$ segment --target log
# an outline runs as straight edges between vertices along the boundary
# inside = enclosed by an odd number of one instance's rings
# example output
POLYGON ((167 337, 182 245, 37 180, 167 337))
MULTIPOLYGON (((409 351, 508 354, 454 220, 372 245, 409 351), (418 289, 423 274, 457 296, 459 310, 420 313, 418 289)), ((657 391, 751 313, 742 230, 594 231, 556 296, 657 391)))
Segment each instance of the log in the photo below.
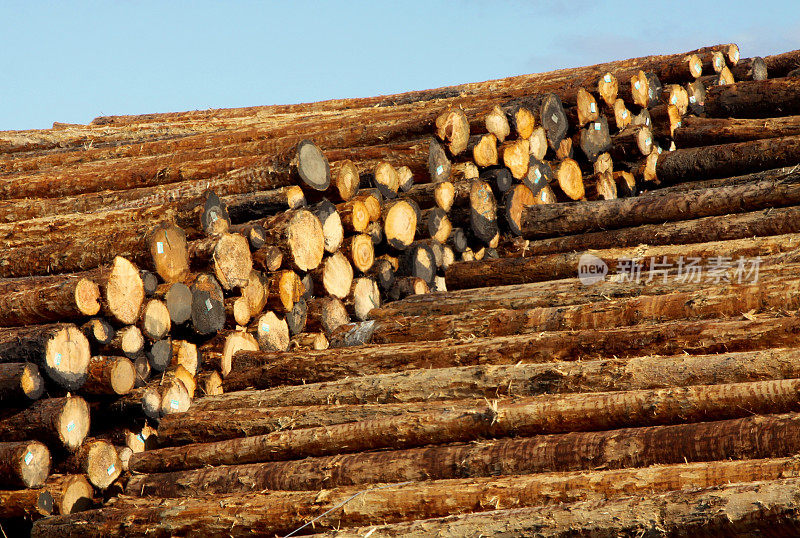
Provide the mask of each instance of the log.
POLYGON ((54 510, 54 501, 52 496, 48 491, 27 489, 29 490, 12 490, 0 491, 0 520, 10 521, 17 519, 33 520, 43 516, 49 516, 53 514, 54 510))
POLYGON ((469 139, 470 125, 466 115, 463 110, 456 108, 443 113, 437 117, 435 122, 436 128, 436 135, 441 141, 445 142, 449 151, 453 156, 458 155, 467 149, 469 139))
MULTIPOLYGON (((564 253, 526 258, 506 258, 487 260, 479 263, 465 262, 454 263, 446 273, 448 290, 516 284, 571 278, 579 274, 582 253, 564 253)), ((610 267, 616 266, 622 260, 640 260, 642 272, 647 273, 653 263, 664 263, 676 268, 682 256, 685 264, 691 257, 706 260, 719 256, 735 259, 760 257, 793 250, 800 239, 795 233, 756 239, 745 239, 726 241, 715 241, 681 246, 675 245, 648 247, 599 250, 589 253, 610 267)), ((583 262, 593 262, 595 258, 587 258, 583 262)), ((625 270, 624 266, 617 268, 625 270)))
POLYGON ((764 118, 777 117, 800 114, 800 81, 796 78, 785 78, 756 81, 745 81, 734 84, 708 88, 705 99, 705 112, 710 117, 764 118))
POLYGON ((224 327, 226 317, 225 313, 223 291, 215 277, 209 274, 199 274, 191 286, 192 299, 191 310, 191 319, 194 330, 201 335, 212 334, 218 331, 224 327))
POLYGON ((370 222, 370 216, 367 208, 365 204, 359 200, 352 200, 339 204, 335 207, 338 213, 344 230, 353 233, 360 233, 366 230, 370 222))
POLYGON ((777 118, 740 119, 736 118, 704 118, 689 116, 682 120, 681 126, 675 129, 675 142, 678 147, 683 148, 749 141, 770 138, 777 138, 796 135, 800 134, 800 116, 792 116, 777 118))
MULTIPOLYGON (((354 279, 350 292, 345 302, 349 314, 359 321, 363 321, 368 319, 370 311, 375 308, 380 306, 381 303, 379 285, 371 278, 365 277, 354 279)), ((325 346, 327 349, 327 339, 325 346)))
POLYGON ((184 282, 175 282, 175 283, 160 285, 156 292, 156 296, 161 298, 166 306, 169 312, 171 324, 177 325, 181 325, 191 319, 192 293, 191 289, 184 282))
POLYGON ((38 401, 25 409, 14 414, 0 421, 0 437, 5 441, 20 441, 33 438, 46 442, 52 447, 63 447, 70 451, 74 451, 81 445, 89 430, 89 407, 82 398, 68 396, 61 398, 50 398, 38 401))
POLYGON ((171 328, 171 318, 169 310, 166 304, 160 300, 156 299, 149 299, 143 308, 141 318, 141 328, 143 335, 152 341, 160 340, 167 336, 171 328))
POLYGON ((306 329, 312 332, 322 332, 329 335, 339 327, 349 322, 349 316, 343 303, 338 299, 328 296, 323 297, 318 297, 308 302, 308 307, 306 329))
POLYGON ((5 405, 26 404, 30 401, 35 401, 43 395, 45 387, 44 380, 40 374, 39 369, 35 364, 27 362, 19 363, 0 363, 0 403, 5 405))
MULTIPOLYGON (((304 294, 306 290, 299 276, 294 271, 288 270, 284 270, 268 276, 268 286, 266 291, 267 299, 266 306, 271 309, 283 313, 290 312, 295 304, 304 294)), ((310 280, 313 286, 313 279, 310 280)))
POLYGON ((686 148, 664 153, 658 156, 656 178, 658 182, 669 184, 688 180, 710 179, 728 177, 767 170, 796 164, 800 158, 800 136, 787 136, 762 140, 753 140, 744 142, 706 146, 702 148, 686 148))
POLYGON ((439 341, 371 346, 354 350, 332 349, 328 351, 294 353, 285 355, 253 352, 238 354, 236 367, 243 368, 233 372, 225 380, 226 391, 239 390, 248 387, 266 388, 281 385, 294 385, 301 381, 312 383, 342 379, 348 376, 358 376, 424 368, 438 368, 484 364, 503 364, 547 362, 555 360, 588 360, 610 356, 625 357, 640 355, 645 352, 656 354, 674 354, 684 352, 694 354, 730 351, 744 351, 782 345, 792 345, 798 338, 793 334, 799 324, 791 320, 754 316, 755 321, 696 320, 691 324, 679 321, 596 330, 582 330, 571 332, 548 332, 503 337, 479 338, 467 341, 452 339, 439 341))
POLYGON ((222 378, 218 372, 214 371, 209 372, 205 371, 197 375, 197 386, 201 396, 212 396, 221 395, 223 392, 222 378))
POLYGON ((87 379, 81 389, 84 394, 112 395, 123 395, 129 393, 134 387, 136 372, 132 363, 127 357, 101 356, 93 356, 89 362, 87 379))
POLYGON ((247 326, 252 318, 250 307, 246 297, 238 297, 225 298, 225 307, 227 319, 227 326, 230 328, 235 328, 238 326, 247 326))
POLYGON ((530 155, 530 141, 526 138, 519 138, 521 139, 507 141, 498 148, 498 152, 502 158, 502 164, 509 169, 515 179, 521 179, 527 174, 530 155))
POLYGON ((322 224, 318 218, 308 210, 300 209, 296 210, 290 210, 281 214, 258 221, 264 228, 267 233, 265 244, 279 248, 283 254, 283 261, 286 266, 302 271, 308 271, 314 269, 321 263, 325 244, 325 238, 322 224))
POLYGON ((755 56, 750 58, 741 59, 736 65, 730 67, 731 72, 735 79, 739 81, 745 81, 752 80, 757 81, 766 80, 768 77, 768 69, 767 64, 762 57, 755 56))
POLYGON ((0 442, 0 485, 5 489, 30 488, 37 488, 43 485, 50 471, 51 459, 50 453, 45 445, 37 441, 23 441, 19 442, 0 442))
POLYGON ((108 345, 114 337, 116 332, 114 328, 104 318, 93 318, 83 324, 80 328, 83 333, 89 341, 91 345, 108 345))
POLYGON ((259 351, 259 343, 253 335, 244 331, 234 330, 225 336, 221 354, 211 362, 206 362, 211 360, 211 356, 207 353, 203 353, 203 361, 206 365, 219 370, 223 377, 227 376, 231 371, 235 354, 240 351, 259 351))
MULTIPOLYGON (((252 493, 235 483, 205 487, 205 493, 228 487, 215 500, 227 505, 236 502, 240 509, 253 508, 244 504, 244 495, 248 494, 260 501, 262 495, 271 502, 270 508, 277 509, 274 519, 265 517, 258 521, 263 525, 273 525, 262 531, 284 534, 299 526, 298 520, 314 519, 314 527, 337 529, 341 526, 385 524, 394 521, 406 521, 474 512, 488 506, 503 507, 502 514, 515 513, 509 509, 527 506, 558 506, 564 503, 590 500, 606 502, 607 498, 640 493, 650 499, 654 492, 724 486, 734 483, 797 478, 797 463, 788 458, 768 459, 652 466, 645 469, 626 469, 589 472, 552 473, 428 481, 383 486, 365 490, 356 486, 346 486, 315 492, 286 492, 252 493), (331 511, 353 496, 363 494, 362 503, 351 504, 346 510, 319 519, 317 515, 331 511), (291 513, 296 518, 289 521, 281 515, 291 513)), ((134 477, 132 485, 145 484, 144 492, 163 497, 168 490, 176 491, 186 483, 182 479, 177 487, 158 487, 150 477, 134 477)), ((154 509, 156 503, 145 498, 122 497, 119 507, 154 509)), ((128 487, 129 496, 142 497, 142 490, 128 487)), ((212 510, 210 500, 199 501, 210 506, 204 511, 212 510)), ((168 507, 178 506, 178 501, 166 502, 168 507)), ((370 529, 364 529, 358 536, 364 536, 370 529)))
POLYGON ((301 297, 292 307, 291 311, 287 312, 285 318, 290 334, 294 335, 304 332, 307 320, 307 303, 305 299, 301 297))
POLYGON ((13 291, 0 295, 0 326, 15 326, 72 320, 95 315, 100 311, 100 290, 97 284, 89 278, 73 275, 66 275, 57 279, 39 278, 21 279, 14 287, 13 291))
POLYGON ((248 242, 244 236, 234 233, 224 233, 189 243, 189 251, 193 264, 202 270, 211 270, 224 290, 231 290, 246 286, 253 267, 253 263, 248 242))
POLYGON ((414 239, 419 210, 411 201, 405 199, 385 204, 382 209, 381 214, 383 222, 384 235, 388 244, 395 249, 402 250, 408 248, 414 239))
MULTIPOLYGON (((192 416, 203 417, 202 413, 247 408, 269 408, 285 406, 343 405, 348 404, 421 402, 459 399, 534 396, 541 394, 553 394, 635 390, 757 381, 795 378, 800 370, 800 356, 795 349, 778 349, 702 355, 653 356, 591 360, 575 362, 559 361, 541 364, 481 365, 412 370, 363 376, 297 386, 287 386, 264 390, 247 390, 226 393, 224 398, 205 398, 196 402, 190 413, 174 416, 179 422, 192 416)), ((170 427, 172 417, 165 417, 159 425, 165 429, 170 427)))
POLYGON ((431 238, 441 243, 445 243, 452 229, 452 225, 446 211, 438 207, 429 209, 421 210, 420 217, 417 222, 417 227, 415 237, 422 239, 431 238))
POLYGON ((610 152, 613 159, 622 161, 633 160, 646 156, 650 153, 653 147, 653 143, 652 130, 646 125, 632 125, 627 127, 617 134, 611 137, 611 141, 610 152))
POLYGON ((793 172, 777 180, 766 180, 756 183, 671 194, 655 197, 641 197, 607 200, 590 204, 577 203, 538 205, 526 208, 522 215, 522 231, 525 238, 530 239, 619 228, 681 220, 685 220, 687 216, 695 218, 758 210, 795 204, 800 202, 800 173, 793 172))
MULTIPOLYGON (((221 451, 224 440, 241 458, 240 446, 263 455, 262 448, 254 449, 243 437, 261 437, 252 441, 280 448, 285 443, 295 446, 299 457, 303 457, 309 436, 324 431, 328 439, 310 450, 322 450, 326 454, 382 448, 405 448, 422 444, 438 444, 482 438, 498 438, 513 435, 528 436, 547 433, 605 430, 625 427, 719 420, 765 413, 787 412, 800 408, 797 393, 800 383, 795 380, 771 380, 759 382, 632 391, 531 397, 505 401, 463 400, 440 402, 413 402, 397 404, 368 404, 329 406, 322 409, 295 408, 265 409, 253 408, 215 412, 206 411, 171 423, 171 427, 159 431, 159 436, 172 444, 195 443, 186 448, 186 455, 221 451), (354 448, 344 440, 353 436, 353 429, 368 431, 354 448), (471 420, 465 424, 463 415, 470 415, 471 420)), ((173 454, 180 449, 167 449, 160 454, 173 454)))
MULTIPOLYGON (((258 486, 280 489, 308 489, 320 487, 323 473, 327 475, 328 487, 361 483, 391 482, 546 472, 587 470, 598 467, 617 469, 671 463, 684 463, 733 459, 786 457, 796 452, 797 440, 791 429, 799 421, 796 414, 745 417, 721 421, 635 428, 596 432, 577 432, 513 439, 504 439, 472 444, 442 446, 346 455, 300 461, 244 466, 226 467, 231 483, 257 469, 262 478, 258 486), (628 450, 612 449, 620 446, 635 447, 628 450)), ((134 456, 136 464, 143 467, 150 451, 134 456)), ((191 474, 204 476, 208 481, 216 472, 209 470, 191 474)), ((169 482, 182 475, 161 475, 169 482)))
POLYGON ((290 338, 288 326, 285 320, 276 316, 274 312, 269 311, 259 317, 256 321, 255 326, 257 335, 258 347, 263 350, 284 351, 288 349, 290 338))
POLYGON ((51 494, 54 500, 54 504, 57 508, 58 514, 65 515, 81 512, 90 508, 93 504, 94 490, 83 475, 50 475, 45 485, 46 490, 51 494))
POLYGON ((300 333, 292 337, 290 344, 290 349, 311 349, 318 350, 327 349, 329 346, 329 342, 323 333, 300 333))
POLYGON ((321 265, 310 273, 314 282, 314 288, 316 292, 320 294, 324 293, 340 299, 344 299, 349 294, 353 279, 353 268, 348 259, 342 252, 337 252, 324 259, 321 265))
POLYGON ((764 61, 771 77, 784 77, 790 72, 800 67, 800 49, 779 54, 764 57, 764 61))
POLYGON ((116 450, 112 444, 105 440, 89 438, 85 440, 79 449, 63 462, 62 467, 75 474, 84 474, 92 485, 101 490, 107 489, 120 475, 122 471, 122 466, 116 450))
POLYGON ((259 190, 255 192, 242 192, 238 193, 230 192, 226 189, 221 189, 215 185, 214 187, 216 191, 226 195, 222 196, 221 201, 225 204, 231 222, 236 223, 245 222, 267 217, 287 210, 300 208, 306 205, 306 199, 303 191, 299 186, 293 185, 270 190, 259 190))
MULTIPOLYGON (((345 239, 341 248, 341 252, 352 265, 353 269, 361 273, 367 273, 373 265, 375 256, 374 245, 371 237, 367 234, 359 234, 345 239)), ((376 229, 380 230, 379 225, 376 229)))
POLYGON ((148 362, 152 370, 156 372, 164 372, 172 362, 173 358, 173 346, 171 338, 167 338, 154 342, 146 354, 148 362))
POLYGON ((516 184, 505 195, 503 202, 503 212, 506 223, 512 234, 519 236, 522 232, 520 228, 520 218, 525 208, 536 203, 536 198, 529 188, 524 184, 516 184))
MULTIPOLYGON (((484 536, 509 535, 534 535, 548 537, 571 535, 642 536, 652 533, 672 536, 709 534, 714 535, 757 535, 772 533, 782 536, 796 534, 800 529, 800 522, 796 516, 797 495, 794 489, 799 481, 794 479, 728 485, 692 491, 671 492, 655 496, 621 498, 608 501, 589 501, 554 507, 502 510, 389 525, 363 527, 332 531, 315 535, 320 537, 335 536, 340 538, 362 536, 369 531, 375 536, 400 536, 434 533, 438 536, 463 536, 479 528, 484 536), (761 497, 769 499, 761 503, 761 497)), ((47 518, 36 523, 48 523, 47 518)))
POLYGON ((468 147, 471 151, 473 160, 477 166, 483 168, 498 165, 498 153, 497 148, 498 140, 495 134, 490 133, 483 135, 476 135, 471 139, 468 147))
POLYGON ((645 224, 629 228, 586 233, 528 241, 525 247, 525 256, 531 256, 599 249, 633 247, 641 244, 656 245, 675 245, 758 237, 786 234, 794 234, 800 232, 800 227, 797 223, 800 216, 800 207, 781 207, 738 214, 706 217, 683 221, 665 222, 661 224, 645 224))
POLYGON ((23 362, 31 362, 37 365, 48 377, 66 390, 77 390, 85 381, 90 355, 89 342, 78 328, 70 324, 53 324, 13 328, 0 329, 0 362, 18 363, 23 362))
POLYGON ((594 162, 600 154, 607 152, 612 149, 612 137, 610 133, 608 122, 604 116, 592 122, 585 128, 581 130, 580 134, 579 147, 590 163, 594 162))

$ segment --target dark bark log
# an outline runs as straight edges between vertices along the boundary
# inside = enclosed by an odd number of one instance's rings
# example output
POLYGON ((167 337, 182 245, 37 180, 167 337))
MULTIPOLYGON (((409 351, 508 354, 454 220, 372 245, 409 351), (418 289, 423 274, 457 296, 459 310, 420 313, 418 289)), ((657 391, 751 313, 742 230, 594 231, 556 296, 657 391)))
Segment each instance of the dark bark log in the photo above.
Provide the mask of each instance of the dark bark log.
MULTIPOLYGON (((446 274, 448 289, 478 288, 487 286, 517 284, 575 277, 578 273, 582 254, 577 252, 522 258, 504 258, 479 262, 458 262, 449 267, 446 274)), ((652 247, 609 249, 590 253, 612 268, 622 260, 640 260, 642 272, 647 273, 652 262, 671 264, 675 268, 683 256, 684 263, 690 258, 708 260, 716 256, 725 256, 737 261, 740 257, 750 258, 788 252, 797 248, 800 237, 796 233, 756 239, 743 239, 727 241, 716 241, 679 246, 668 245, 652 247)), ((518 255, 525 256, 527 252, 521 251, 518 255)))
POLYGON ((76 513, 89 509, 93 504, 94 490, 83 475, 51 475, 48 479, 45 486, 46 490, 52 495, 54 502, 58 514, 65 515, 76 513))
POLYGON ((50 471, 51 459, 50 453, 46 446, 38 441, 23 441, 19 442, 0 442, 0 485, 3 489, 32 488, 37 488, 43 485, 50 471))
POLYGON ((123 395, 129 393, 134 387, 136 372, 132 363, 128 358, 108 356, 93 356, 89 363, 87 379, 81 389, 84 394, 113 395, 123 395))
POLYGON ((72 320, 97 314, 100 309, 100 289, 93 280, 76 275, 66 275, 62 278, 56 279, 31 278, 19 281, 12 291, 0 295, 0 326, 13 326, 72 320))
POLYGON ((588 204, 578 203, 539 205, 527 208, 522 215, 522 228, 524 237, 530 239, 619 228, 679 220, 729 214, 745 211, 752 211, 800 203, 800 173, 792 173, 778 180, 767 180, 757 183, 672 194, 655 197, 640 197, 610 200, 588 204))
POLYGON ((100 490, 105 490, 119 477, 122 471, 122 466, 115 448, 110 442, 100 439, 89 438, 85 440, 79 449, 61 464, 62 468, 76 474, 84 473, 91 484, 100 490))
POLYGON ((0 363, 0 403, 13 406, 22 406, 41 397, 45 390, 44 380, 40 374, 39 369, 35 364, 27 362, 15 363, 0 363))
POLYGON ((708 89, 705 100, 705 112, 710 117, 763 118, 770 117, 777 117, 800 114, 800 80, 793 78, 784 78, 759 81, 745 81, 730 85, 716 86, 708 89))
POLYGON ((224 233, 192 242, 188 247, 193 264, 204 270, 212 270, 223 289, 230 290, 246 286, 253 267, 253 263, 248 242, 244 236, 234 233, 224 233))
POLYGON ((333 349, 326 351, 284 354, 258 353, 240 353, 234 365, 236 369, 224 382, 227 391, 251 387, 267 388, 284 384, 289 385, 337 380, 350 376, 358 376, 425 368, 439 368, 485 364, 503 364, 549 362, 556 360, 590 360, 594 358, 638 356, 644 353, 665 354, 687 353, 692 354, 751 350, 782 345, 792 345, 799 340, 800 323, 790 318, 769 318, 756 316, 754 321, 698 320, 690 324, 680 321, 608 329, 567 332, 555 332, 491 338, 479 338, 466 342, 454 339, 430 342, 384 345, 353 349, 333 349))
POLYGON ((717 118, 703 118, 691 116, 683 118, 681 126, 675 130, 675 142, 678 147, 683 148, 749 141, 754 140, 792 136, 800 134, 800 116, 792 116, 780 118, 752 119, 717 118))
POLYGON ((67 397, 65 398, 51 398, 38 401, 27 408, 0 421, 0 437, 5 441, 20 441, 32 438, 38 439, 49 444, 51 448, 56 447, 63 447, 71 451, 75 450, 81 445, 89 430, 89 407, 81 397, 67 397))
POLYGON ((752 80, 757 81, 766 80, 768 77, 768 68, 766 63, 763 58, 756 56, 757 57, 748 58, 740 60, 735 66, 730 67, 731 72, 736 80, 745 81, 752 80))
POLYGON ((35 520, 43 516, 48 516, 54 514, 54 501, 52 495, 47 491, 41 489, 35 490, 14 490, 0 491, 0 520, 11 521, 15 519, 35 520))
POLYGON ((764 61, 768 70, 769 75, 773 78, 786 76, 790 72, 800 67, 800 50, 791 51, 765 57, 764 61))
POLYGON ((191 287, 192 298, 191 313, 192 325, 195 331, 202 335, 212 334, 224 328, 226 317, 225 313, 223 292, 218 282, 211 274, 199 274, 191 287))

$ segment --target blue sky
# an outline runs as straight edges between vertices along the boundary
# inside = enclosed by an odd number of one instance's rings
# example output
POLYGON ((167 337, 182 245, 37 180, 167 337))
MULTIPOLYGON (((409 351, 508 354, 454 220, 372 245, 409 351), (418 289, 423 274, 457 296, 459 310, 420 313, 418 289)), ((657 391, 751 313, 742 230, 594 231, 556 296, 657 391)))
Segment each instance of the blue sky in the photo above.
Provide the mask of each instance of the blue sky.
POLYGON ((326 2, 97 1, 24 2, 1 0, 0 15, 0 130, 50 127, 54 121, 85 124, 98 115, 127 114, 312 101, 329 98, 377 95, 530 73, 649 54, 678 52, 721 42, 738 42, 744 57, 800 49, 800 0, 745 2, 740 0, 716 1, 627 2, 617 1, 526 1, 326 2))

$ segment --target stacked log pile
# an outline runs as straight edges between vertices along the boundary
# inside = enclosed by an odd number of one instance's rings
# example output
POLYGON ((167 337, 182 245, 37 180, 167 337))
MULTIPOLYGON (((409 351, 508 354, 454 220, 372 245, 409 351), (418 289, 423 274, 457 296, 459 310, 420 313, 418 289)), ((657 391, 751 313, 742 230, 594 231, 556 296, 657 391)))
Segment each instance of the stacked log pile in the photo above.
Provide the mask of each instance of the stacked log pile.
POLYGON ((800 86, 793 74, 799 53, 741 60, 735 44, 684 52, 398 95, 294 105, 98 118, 86 126, 56 124, 52 130, 0 133, 0 390, 0 528, 38 535, 348 535, 586 533, 736 533, 796 529, 800 406, 800 276, 800 86))

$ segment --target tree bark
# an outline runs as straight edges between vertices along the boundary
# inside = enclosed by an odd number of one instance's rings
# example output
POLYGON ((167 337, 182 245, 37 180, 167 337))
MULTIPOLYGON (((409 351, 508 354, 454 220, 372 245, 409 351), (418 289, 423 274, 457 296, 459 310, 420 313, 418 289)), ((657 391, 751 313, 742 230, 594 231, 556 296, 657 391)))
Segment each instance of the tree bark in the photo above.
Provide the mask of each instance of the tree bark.
POLYGON ((759 81, 745 81, 730 85, 715 86, 707 90, 705 101, 705 114, 710 117, 760 118, 779 117, 800 114, 800 80, 796 78, 788 78, 774 79, 759 81))
POLYGON ((288 267, 303 271, 308 271, 314 269, 321 263, 325 245, 322 223, 308 210, 299 209, 297 210, 290 210, 276 216, 257 221, 266 231, 265 245, 273 246, 279 248, 283 254, 283 263, 288 267))
POLYGON ((56 280, 31 278, 20 281, 12 292, 0 295, 0 326, 13 326, 72 320, 97 314, 100 309, 100 290, 96 283, 90 279, 71 275, 56 280))
POLYGON ((580 432, 494 440, 473 443, 317 457, 302 460, 260 463, 249 465, 235 464, 223 467, 155 475, 154 486, 163 483, 165 488, 179 479, 186 486, 212 484, 221 478, 227 483, 253 483, 246 478, 256 477, 255 489, 309 490, 350 485, 425 480, 602 469, 640 468, 658 464, 682 464, 694 462, 716 462, 729 459, 781 458, 794 455, 800 445, 796 428, 800 420, 796 413, 780 415, 761 415, 721 421, 621 429, 595 432, 580 432))
POLYGON ((45 445, 37 441, 24 441, 20 442, 0 442, 0 487, 6 489, 15 488, 36 488, 44 484, 50 470, 51 459, 49 451, 45 445))
MULTIPOLYGON (((767 349, 767 350, 705 355, 650 356, 621 359, 617 358, 574 362, 559 361, 542 364, 486 365, 413 370, 363 376, 307 385, 279 387, 265 390, 228 392, 223 398, 204 398, 197 401, 187 414, 174 416, 178 424, 207 413, 246 408, 268 408, 286 406, 342 405, 348 404, 424 402, 459 399, 534 396, 542 394, 618 391, 748 382, 762 380, 796 378, 800 369, 800 356, 797 351, 789 349, 767 349)), ((170 429, 173 416, 163 418, 160 427, 170 429)))
MULTIPOLYGON (((376 537, 401 536, 433 533, 437 536, 452 537, 470 535, 478 531, 483 536, 535 535, 543 538, 575 536, 643 536, 647 535, 698 536, 705 533, 716 536, 735 536, 773 534, 779 536, 791 536, 800 532, 800 519, 797 515, 797 478, 745 484, 722 485, 716 488, 684 492, 671 492, 662 495, 582 502, 555 507, 502 510, 405 523, 340 530, 314 535, 320 537, 335 536, 339 538, 362 536, 369 532, 376 537)), ((47 518, 37 524, 47 524, 47 518)))
MULTIPOLYGON (((610 268, 617 266, 621 260, 639 260, 643 274, 647 272, 653 262, 669 264, 676 268, 682 256, 685 264, 691 257, 706 260, 719 256, 737 260, 742 257, 751 258, 792 251, 800 246, 800 234, 787 234, 754 239, 742 239, 726 241, 715 241, 685 245, 669 245, 649 247, 645 245, 633 248, 606 249, 588 252, 593 256, 601 260, 610 268)), ((449 290, 517 284, 572 278, 578 275, 583 254, 578 251, 542 256, 492 259, 479 262, 457 262, 451 265, 446 272, 447 286, 449 290)), ((527 255, 521 251, 517 255, 527 255)))
POLYGON ((62 469, 75 473, 84 473, 91 484, 100 490, 105 490, 119 477, 122 471, 122 466, 115 448, 110 442, 100 439, 89 438, 85 440, 79 449, 61 464, 62 469))
POLYGON ((0 402, 5 405, 24 405, 41 397, 45 390, 44 380, 40 374, 39 369, 35 364, 28 362, 12 363, 0 363, 0 402))
POLYGON ((769 76, 773 78, 780 77, 784 77, 790 72, 800 67, 800 49, 779 54, 764 57, 764 61, 768 70, 769 76))
POLYGON ((60 475, 56 474, 49 476, 45 486, 46 490, 51 494, 54 500, 54 505, 57 509, 57 513, 63 515, 71 514, 83 511, 91 507, 93 503, 94 489, 89 483, 83 475, 60 475))
POLYGON ((683 148, 749 141, 754 140, 792 136, 800 134, 800 116, 792 116, 777 118, 749 119, 727 118, 705 118, 689 116, 682 119, 682 125, 675 130, 675 142, 678 147, 683 148))
POLYGON ((47 443, 52 447, 63 447, 71 451, 75 450, 79 447, 89 431, 89 407, 81 397, 68 397, 62 398, 51 398, 40 400, 23 410, 0 421, 0 437, 5 441, 20 441, 32 438, 41 440, 47 443))
POLYGON ((660 354, 695 354, 754 350, 783 345, 790 346, 799 341, 800 323, 790 318, 772 318, 753 316, 755 321, 697 320, 690 324, 679 321, 596 330, 583 330, 571 332, 549 332, 501 337, 407 343, 321 351, 297 351, 285 354, 256 352, 238 353, 232 373, 225 379, 225 391, 239 390, 248 387, 266 388, 284 385, 333 381, 349 377, 431 368, 484 365, 508 365, 520 362, 537 363, 559 360, 591 360, 610 356, 629 357, 645 353, 660 354))
POLYGON ((595 249, 603 249, 632 247, 643 244, 652 245, 684 245, 704 242, 729 240, 787 234, 795 234, 800 232, 800 207, 788 207, 786 208, 773 208, 739 214, 704 217, 696 219, 643 225, 612 230, 582 233, 573 235, 528 241, 524 245, 525 257, 560 253, 577 252, 595 249))
MULTIPOLYGON (((735 483, 796 478, 800 472, 795 461, 790 458, 667 465, 640 469, 629 469, 588 472, 554 473, 414 482, 363 491, 363 486, 340 487, 319 492, 287 492, 251 493, 236 484, 225 484, 230 489, 222 496, 197 503, 210 503, 218 500, 225 504, 244 501, 244 494, 250 494, 260 506, 261 495, 270 502, 270 515, 261 520, 262 524, 273 525, 263 531, 284 534, 295 529, 305 520, 315 519, 314 527, 337 529, 341 526, 380 524, 470 513, 490 507, 507 510, 527 506, 550 506, 579 501, 604 501, 608 498, 639 493, 649 497, 656 492, 724 486, 735 483), (316 518, 362 490, 363 504, 353 503, 345 510, 320 519, 316 518), (293 519, 286 520, 290 513, 293 519)), ((170 490, 179 490, 180 486, 157 487, 153 476, 136 476, 129 482, 128 493, 133 496, 154 495, 164 496, 170 490)), ((155 509, 154 502, 145 498, 123 497, 118 502, 118 508, 155 509)), ((221 487, 209 486, 204 488, 206 495, 221 487)), ((177 505, 178 501, 167 501, 166 506, 177 505)))
POLYGON ((115 395, 123 395, 129 393, 134 387, 136 372, 132 362, 126 357, 93 356, 89 363, 87 379, 80 391, 86 394, 115 395))
MULTIPOLYGON (((357 435, 362 443, 353 451, 414 446, 403 443, 436 444, 488 437, 600 430, 626 427, 728 419, 754 414, 784 412, 800 409, 797 393, 800 383, 796 379, 747 383, 588 394, 570 394, 517 399, 508 401, 462 400, 442 402, 415 402, 395 404, 368 404, 329 406, 324 408, 286 407, 275 409, 250 408, 186 414, 166 427, 159 425, 159 437, 171 444, 198 443, 185 448, 188 455, 212 448, 208 443, 217 442, 212 450, 221 451, 224 439, 233 447, 249 445, 241 437, 259 436, 264 444, 278 443, 279 436, 296 447, 302 457, 306 436, 324 431, 328 437, 322 450, 327 454, 351 450, 352 441, 348 442, 353 430, 366 431, 357 435), (463 414, 469 414, 477 423, 464 427, 463 414)), ((163 453, 174 453, 180 449, 175 448, 163 453)))

